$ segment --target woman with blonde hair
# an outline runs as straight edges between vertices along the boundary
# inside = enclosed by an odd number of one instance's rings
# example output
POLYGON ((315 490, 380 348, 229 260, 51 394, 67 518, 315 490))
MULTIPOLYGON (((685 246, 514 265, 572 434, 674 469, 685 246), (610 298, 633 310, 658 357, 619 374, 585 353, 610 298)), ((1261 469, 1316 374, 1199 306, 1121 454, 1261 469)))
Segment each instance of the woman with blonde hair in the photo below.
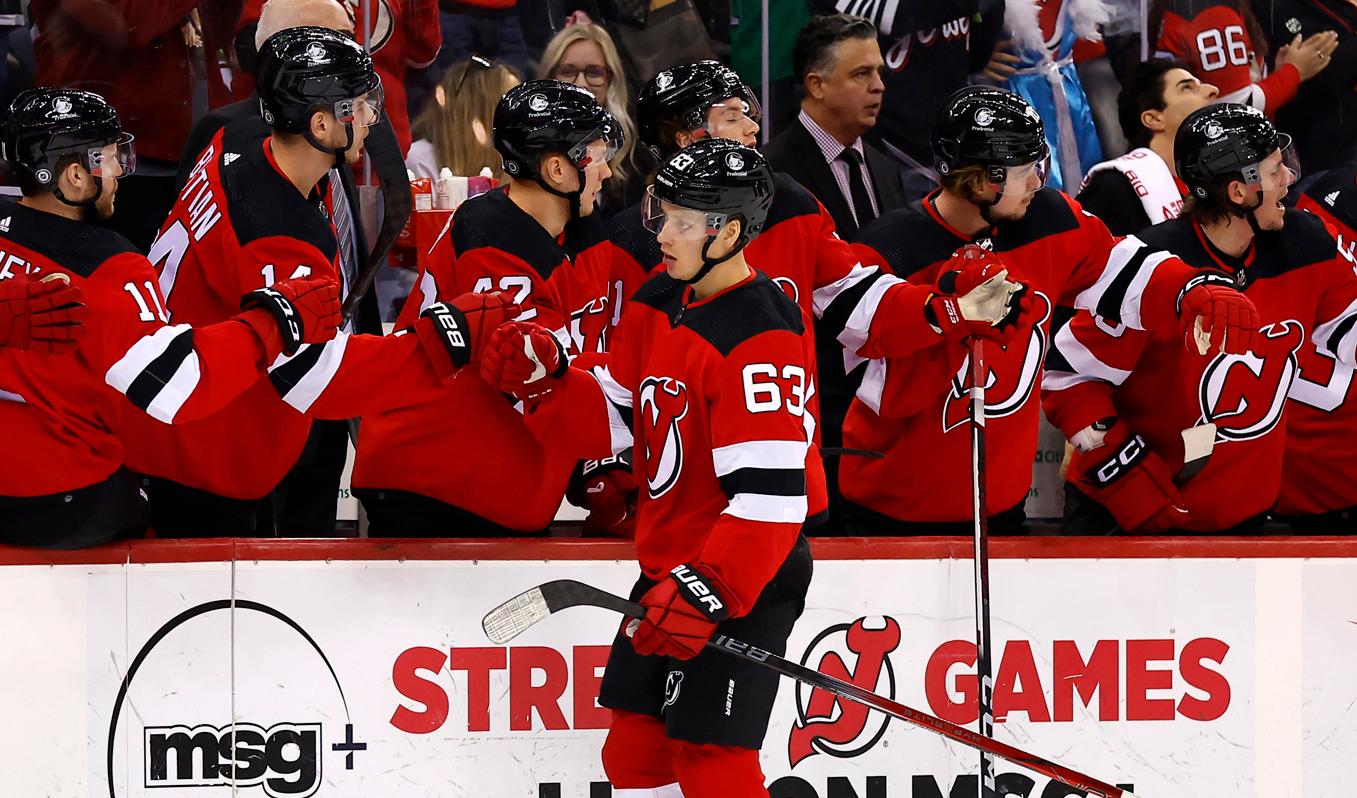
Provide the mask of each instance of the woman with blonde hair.
POLYGON ((435 91, 433 100, 415 120, 411 128, 415 139, 406 158, 406 166, 415 176, 436 179, 441 168, 449 168, 454 175, 476 176, 487 166, 501 183, 507 178, 502 169, 502 160, 492 144, 492 119, 497 102, 509 89, 521 83, 520 77, 509 67, 474 55, 449 67, 435 91))
POLYGON ((596 98, 622 125, 625 142, 610 164, 612 175, 605 183, 605 209, 609 214, 639 202, 645 179, 644 170, 637 160, 636 128, 628 109, 628 83, 617 48, 608 32, 600 26, 590 23, 575 23, 563 28, 548 43, 539 62, 538 77, 555 79, 579 85, 594 94, 596 98))

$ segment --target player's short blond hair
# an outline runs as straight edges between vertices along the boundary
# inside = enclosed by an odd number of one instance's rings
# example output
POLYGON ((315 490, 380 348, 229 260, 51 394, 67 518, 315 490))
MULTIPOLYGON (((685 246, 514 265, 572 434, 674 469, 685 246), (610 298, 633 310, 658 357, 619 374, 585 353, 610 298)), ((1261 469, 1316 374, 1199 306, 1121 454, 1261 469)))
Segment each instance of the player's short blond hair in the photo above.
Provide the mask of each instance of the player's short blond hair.
POLYGON ((302 26, 314 26, 323 27, 350 34, 354 33, 354 21, 346 5, 339 0, 268 0, 262 7, 256 29, 254 42, 256 51, 262 50, 264 42, 279 31, 302 26))

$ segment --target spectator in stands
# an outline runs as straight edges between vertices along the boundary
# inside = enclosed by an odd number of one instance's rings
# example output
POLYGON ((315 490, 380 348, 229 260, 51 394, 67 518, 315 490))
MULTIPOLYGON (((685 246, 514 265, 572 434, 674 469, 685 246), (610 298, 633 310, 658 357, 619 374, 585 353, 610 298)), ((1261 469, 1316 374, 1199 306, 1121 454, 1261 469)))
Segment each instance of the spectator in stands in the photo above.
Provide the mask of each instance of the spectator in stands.
POLYGON ((1091 169, 1078 199, 1085 209, 1099 217, 1114 235, 1130 235, 1148 226, 1179 216, 1187 189, 1178 177, 1173 152, 1173 142, 1180 124, 1188 114, 1216 100, 1218 92, 1215 86, 1200 81, 1180 62, 1158 58, 1138 65, 1117 99, 1121 128, 1133 149, 1124 156, 1098 164, 1091 169))
POLYGON ((38 33, 35 43, 39 85, 75 87, 99 93, 118 109, 125 129, 136 137, 138 160, 136 172, 122 180, 115 212, 106 224, 129 239, 139 250, 146 251, 175 199, 175 171, 182 147, 195 120, 207 112, 209 106, 227 103, 229 96, 215 61, 203 63, 204 55, 227 45, 241 7, 240 0, 203 4, 200 14, 202 46, 192 47, 184 29, 200 0, 169 0, 153 3, 118 0, 79 2, 72 0, 32 0, 29 13, 38 33))
POLYGON ((371 20, 370 36, 360 0, 345 0, 354 8, 358 40, 366 45, 371 53, 382 81, 385 98, 385 112, 391 122, 402 153, 408 151, 411 143, 410 122, 406 92, 406 81, 411 69, 425 68, 433 63, 441 48, 442 34, 437 22, 439 11, 438 0, 386 0, 369 3, 376 18, 371 20))
POLYGON ((522 74, 528 74, 531 60, 521 27, 517 0, 440 0, 439 18, 445 48, 435 63, 434 69, 446 70, 470 55, 475 54, 507 64, 522 74))
POLYGON ((563 28, 548 44, 539 62, 538 75, 540 79, 552 78, 581 86, 591 92, 599 103, 609 111, 622 127, 625 141, 610 165, 613 176, 606 181, 601 212, 608 215, 639 202, 645 187, 645 173, 652 164, 636 146, 636 128, 630 113, 627 92, 628 83, 617 48, 608 32, 600 26, 592 23, 576 23, 563 28))
POLYGON ((465 61, 452 65, 435 91, 434 100, 414 121, 412 131, 416 139, 411 146, 406 161, 407 167, 415 176, 436 179, 442 167, 449 168, 454 175, 475 176, 488 166, 501 183, 506 180, 501 158, 494 148, 491 129, 494 110, 499 100, 508 90, 522 82, 512 69, 478 56, 473 56, 465 61))
POLYGON ((793 66, 803 92, 800 113, 795 122, 776 136, 763 150, 774 169, 788 173, 815 195, 831 214, 840 235, 849 239, 863 226, 882 213, 904 205, 900 169, 887 156, 862 138, 876 123, 881 107, 884 85, 879 74, 884 68, 875 27, 863 18, 840 14, 812 18, 798 35, 793 55, 793 66))

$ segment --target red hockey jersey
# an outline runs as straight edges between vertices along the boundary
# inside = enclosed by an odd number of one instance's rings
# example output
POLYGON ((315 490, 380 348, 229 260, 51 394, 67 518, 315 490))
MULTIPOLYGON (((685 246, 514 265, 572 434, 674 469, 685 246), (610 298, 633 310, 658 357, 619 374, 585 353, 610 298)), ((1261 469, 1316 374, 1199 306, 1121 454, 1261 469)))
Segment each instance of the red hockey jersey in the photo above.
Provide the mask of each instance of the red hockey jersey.
POLYGON ((1171 0, 1164 13, 1158 44, 1159 54, 1182 61, 1202 81, 1215 85, 1220 91, 1219 102, 1232 102, 1250 105, 1274 117, 1277 110, 1295 97, 1300 83, 1300 74, 1296 67, 1288 64, 1268 76, 1263 53, 1257 53, 1236 0, 1171 0), (1254 72, 1267 76, 1255 82, 1254 72))
MULTIPOLYGON (((1318 514, 1357 507, 1357 434, 1357 401, 1352 386, 1357 368, 1341 362, 1308 340, 1298 353, 1300 370, 1289 394, 1291 400, 1287 410, 1287 438, 1277 510, 1280 515, 1318 514)), ((1314 213, 1336 231, 1340 254, 1352 261, 1357 243, 1357 165, 1350 164, 1333 170, 1313 183, 1297 201, 1297 208, 1314 213)))
MULTIPOLYGON (((559 506, 576 457, 552 442, 541 443, 522 422, 521 409, 477 376, 467 375, 451 382, 435 401, 365 416, 353 474, 354 487, 402 490, 433 498, 513 529, 533 532, 547 527, 559 506)), ((606 350, 611 316, 604 225, 592 216, 570 222, 560 242, 510 200, 507 186, 469 200, 458 209, 444 235, 438 239, 397 322, 398 329, 409 325, 427 305, 468 292, 505 291, 528 309, 522 317, 553 329, 572 355, 606 350)))
MULTIPOLYGON (((270 364, 270 373, 212 417, 171 428, 129 415, 122 433, 130 468, 231 498, 256 499, 268 494, 296 462, 308 438, 311 416, 343 419, 392 403, 417 400, 421 391, 435 392, 450 367, 437 372, 430 360, 447 354, 422 348, 417 335, 403 340, 341 333, 324 346, 307 346, 270 364)), ((159 283, 172 322, 200 325, 220 321, 236 313, 243 295, 280 280, 312 276, 339 279, 335 233, 319 190, 305 198, 280 171, 271 153, 270 138, 255 125, 242 123, 220 130, 199 159, 149 254, 159 270, 159 283)))
MULTIPOLYGON (((1183 464, 1182 431, 1208 422, 1216 424, 1215 448, 1205 468, 1178 487, 1188 512, 1180 526, 1190 530, 1215 531, 1229 528, 1271 509, 1279 495, 1285 440, 1286 398, 1296 379, 1298 354, 1309 340, 1326 355, 1352 367, 1357 339, 1357 276, 1321 220, 1304 212, 1288 211, 1283 231, 1261 233, 1243 259, 1228 258, 1212 247, 1194 219, 1184 217, 1150 228, 1118 245, 1117 252, 1132 258, 1149 249, 1169 250, 1193 266, 1231 274, 1254 303, 1265 326, 1251 355, 1202 357, 1184 350, 1180 335, 1158 335, 1129 329, 1083 312, 1056 334, 1043 383, 1043 402, 1049 419, 1070 437, 1099 419, 1116 416, 1144 438, 1150 447, 1176 474, 1183 464)), ((1106 448, 1072 457, 1067 477, 1094 496, 1088 470, 1108 457, 1106 448)))
MULTIPOLYGON (((987 492, 989 514, 1005 511, 1026 501, 1037 446, 1038 410, 1037 394, 1055 306, 1097 308, 1135 328, 1180 329, 1174 308, 1176 296, 1192 270, 1167 256, 1131 258, 1115 255, 1113 238, 1099 219, 1083 211, 1075 200, 1049 187, 1036 193, 1023 219, 999 224, 980 243, 1001 255, 1012 279, 1028 283, 1040 307, 1039 322, 1027 337, 1004 350, 992 344, 986 346, 987 492)), ((840 466, 840 488, 845 498, 893 518, 914 522, 958 522, 971 518, 969 415, 970 362, 964 346, 945 344, 911 357, 871 360, 844 425, 844 447, 882 453, 885 457, 844 456, 840 466)), ((935 283, 941 264, 971 238, 948 226, 935 209, 932 197, 883 215, 858 236, 865 259, 888 264, 895 273, 921 283, 935 283)))
MULTIPOLYGON (((112 474, 124 464, 124 449, 114 432, 124 414, 141 416, 146 426, 167 429, 170 422, 186 422, 210 414, 261 378, 267 353, 255 332, 246 323, 234 319, 208 327, 191 328, 181 322, 169 326, 155 275, 147 259, 118 234, 4 200, 0 205, 0 281, 26 273, 35 278, 61 272, 82 288, 90 332, 71 354, 49 355, 0 349, 0 425, 9 455, 0 459, 0 495, 14 497, 41 496, 96 484, 112 474)), ((255 310, 268 325, 268 311, 255 310)))
POLYGON ((757 273, 713 296, 695 301, 688 286, 664 275, 647 282, 628 305, 606 366, 568 370, 565 383, 528 414, 529 425, 544 438, 566 440, 580 457, 603 457, 632 446, 639 493, 635 543, 643 572, 658 580, 677 564, 687 563, 711 572, 733 594, 726 596, 735 617, 748 611, 791 550, 807 514, 807 470, 813 459, 814 418, 809 405, 815 391, 814 354, 804 333, 807 317, 764 275, 757 273))

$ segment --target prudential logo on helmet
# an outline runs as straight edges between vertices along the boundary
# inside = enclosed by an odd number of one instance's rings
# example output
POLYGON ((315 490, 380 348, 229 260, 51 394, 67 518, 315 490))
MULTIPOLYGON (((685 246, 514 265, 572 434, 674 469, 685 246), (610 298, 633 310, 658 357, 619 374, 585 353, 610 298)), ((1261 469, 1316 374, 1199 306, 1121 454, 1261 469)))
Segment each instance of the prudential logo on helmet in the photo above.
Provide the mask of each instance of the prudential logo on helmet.
POLYGON ((982 107, 975 112, 974 121, 977 126, 984 127, 989 127, 995 122, 995 115, 992 109, 986 107, 982 107))
POLYGON ((545 111, 549 106, 549 102, 545 96, 541 94, 535 94, 528 101, 529 107, 531 111, 539 113, 545 111))
POLYGON ((742 156, 738 153, 732 152, 727 155, 726 160, 726 166, 731 170, 737 172, 744 170, 745 166, 745 162, 742 156))
POLYGON ((321 65, 330 63, 327 50, 321 42, 310 42, 305 50, 305 56, 311 65, 321 65))
POLYGON ((1220 138, 1224 132, 1222 127, 1217 121, 1211 121, 1205 126, 1204 133, 1208 139, 1213 139, 1220 138))

